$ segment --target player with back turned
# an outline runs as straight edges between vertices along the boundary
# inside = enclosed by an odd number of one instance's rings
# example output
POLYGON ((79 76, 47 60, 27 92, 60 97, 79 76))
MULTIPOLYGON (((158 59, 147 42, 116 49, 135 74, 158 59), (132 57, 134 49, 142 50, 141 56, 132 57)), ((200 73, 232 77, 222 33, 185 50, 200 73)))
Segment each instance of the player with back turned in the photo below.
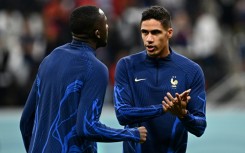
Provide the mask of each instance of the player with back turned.
POLYGON ((20 127, 26 151, 32 153, 66 153, 70 152, 83 153, 97 153, 97 147, 96 142, 107 142, 130 141, 138 143, 143 143, 146 139, 147 132, 145 127, 137 127, 122 129, 114 129, 102 124, 99 120, 101 113, 108 80, 108 70, 105 65, 96 58, 96 49, 105 46, 107 42, 108 29, 107 18, 102 10, 94 6, 83 6, 74 10, 70 17, 70 26, 73 38, 72 42, 58 47, 51 52, 41 63, 37 74, 23 111, 20 123, 20 127))

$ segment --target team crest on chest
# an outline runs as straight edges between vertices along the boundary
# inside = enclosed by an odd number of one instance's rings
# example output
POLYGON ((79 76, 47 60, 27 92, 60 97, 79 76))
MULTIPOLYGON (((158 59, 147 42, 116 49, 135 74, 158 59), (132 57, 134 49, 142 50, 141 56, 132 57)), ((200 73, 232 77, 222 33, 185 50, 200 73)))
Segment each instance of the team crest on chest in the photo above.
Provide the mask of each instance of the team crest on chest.
POLYGON ((177 87, 178 81, 176 78, 176 76, 172 76, 170 81, 171 83, 171 87, 175 89, 177 87))

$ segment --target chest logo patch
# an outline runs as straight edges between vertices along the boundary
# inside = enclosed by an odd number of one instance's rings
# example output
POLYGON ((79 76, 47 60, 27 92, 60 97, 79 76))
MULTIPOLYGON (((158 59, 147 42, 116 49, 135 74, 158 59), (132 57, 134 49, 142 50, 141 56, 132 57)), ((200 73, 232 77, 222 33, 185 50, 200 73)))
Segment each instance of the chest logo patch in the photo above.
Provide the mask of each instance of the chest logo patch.
POLYGON ((176 76, 172 76, 171 80, 170 80, 172 88, 176 88, 178 83, 178 79, 177 81, 176 76))
POLYGON ((145 78, 141 79, 135 78, 135 82, 137 82, 141 81, 146 80, 145 78))

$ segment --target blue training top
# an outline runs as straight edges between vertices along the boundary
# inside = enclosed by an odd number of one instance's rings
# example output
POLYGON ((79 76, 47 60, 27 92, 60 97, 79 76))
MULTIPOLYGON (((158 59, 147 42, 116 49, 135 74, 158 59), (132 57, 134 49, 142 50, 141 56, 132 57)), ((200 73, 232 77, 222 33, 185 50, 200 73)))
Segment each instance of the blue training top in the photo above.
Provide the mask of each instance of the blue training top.
POLYGON ((186 152, 188 132, 189 132, 199 137, 203 134, 206 127, 206 118, 205 114, 206 108, 206 103, 205 82, 203 73, 199 65, 187 58, 177 53, 170 48, 170 54, 166 58, 160 59, 155 59, 147 56, 146 51, 139 52, 139 53, 122 58, 117 64, 115 77, 114 96, 115 106, 117 118, 120 124, 129 127, 146 126, 148 133, 146 142, 142 144, 131 142, 124 142, 123 146, 124 150, 124 153, 181 153, 186 152), (190 94, 191 98, 187 106, 188 114, 184 119, 180 119, 169 112, 163 113, 162 102, 168 91, 175 97, 175 93, 180 93, 191 88, 190 94))
POLYGON ((40 65, 37 76, 32 87, 24 108, 20 123, 20 127, 26 151, 30 153, 65 153, 69 152, 84 153, 97 153, 97 148, 96 141, 101 142, 113 142, 126 140, 129 141, 139 142, 140 138, 139 132, 137 128, 125 129, 116 129, 110 128, 100 122, 99 120, 101 113, 108 80, 108 70, 105 65, 98 60, 95 55, 95 50, 90 47, 86 44, 79 41, 73 40, 72 42, 57 48, 49 55, 44 59, 40 65))

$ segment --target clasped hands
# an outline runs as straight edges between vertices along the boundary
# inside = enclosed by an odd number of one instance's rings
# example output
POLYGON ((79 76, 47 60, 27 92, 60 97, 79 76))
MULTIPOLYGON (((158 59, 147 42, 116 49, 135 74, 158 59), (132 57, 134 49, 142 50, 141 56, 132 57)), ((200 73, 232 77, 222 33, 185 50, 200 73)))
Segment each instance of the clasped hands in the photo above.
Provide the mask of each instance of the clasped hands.
POLYGON ((187 113, 187 104, 191 98, 189 95, 191 89, 189 89, 180 94, 176 93, 175 96, 177 97, 174 97, 168 92, 166 96, 165 96, 163 101, 162 102, 164 112, 170 112, 174 115, 178 116, 180 118, 184 118, 184 117, 187 113))
MULTIPOLYGON (((187 113, 187 109, 186 109, 188 101, 192 98, 189 95, 191 89, 189 89, 180 94, 176 93, 175 96, 177 97, 173 97, 168 91, 167 96, 165 96, 163 102, 162 100, 162 104, 164 112, 168 112, 168 111, 177 116, 180 118, 184 118, 184 117, 187 113)), ((140 135, 140 143, 144 143, 146 140, 147 135, 147 131, 145 127, 143 126, 139 127, 138 128, 140 135)))

